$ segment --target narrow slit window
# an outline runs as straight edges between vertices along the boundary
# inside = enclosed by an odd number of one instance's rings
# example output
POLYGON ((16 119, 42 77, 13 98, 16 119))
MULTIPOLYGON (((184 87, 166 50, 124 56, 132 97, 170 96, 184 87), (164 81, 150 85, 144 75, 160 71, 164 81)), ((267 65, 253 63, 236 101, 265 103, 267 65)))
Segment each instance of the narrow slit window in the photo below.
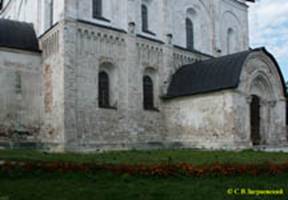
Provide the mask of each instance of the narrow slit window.
POLYGON ((21 76, 19 72, 16 72, 15 77, 15 90, 16 94, 21 94, 22 92, 22 81, 21 76))
POLYGON ((103 108, 107 108, 110 107, 109 86, 109 75, 105 72, 100 72, 99 75, 98 96, 99 100, 99 107, 103 108))
POLYGON ((102 17, 102 0, 93 0, 92 6, 93 8, 93 18, 98 18, 102 17))
POLYGON ((148 31, 148 9, 146 5, 142 4, 141 8, 142 16, 142 31, 148 31))
POLYGON ((231 54, 233 50, 233 40, 234 32, 232 28, 229 28, 227 32, 227 54, 231 54))
POLYGON ((187 49, 191 49, 190 50, 194 48, 194 31, 193 22, 188 18, 186 18, 186 35, 187 49))
POLYGON ((3 0, 0 0, 0 10, 2 10, 3 6, 3 0))
POLYGON ((148 76, 144 76, 143 79, 143 97, 144 97, 143 101, 143 105, 145 110, 151 110, 155 109, 154 106, 154 104, 153 83, 152 79, 148 76))
POLYGON ((50 16, 49 15, 50 22, 49 23, 51 27, 53 25, 54 17, 54 0, 51 0, 50 3, 49 8, 50 6, 49 10, 50 8, 50 14, 49 12, 50 16))

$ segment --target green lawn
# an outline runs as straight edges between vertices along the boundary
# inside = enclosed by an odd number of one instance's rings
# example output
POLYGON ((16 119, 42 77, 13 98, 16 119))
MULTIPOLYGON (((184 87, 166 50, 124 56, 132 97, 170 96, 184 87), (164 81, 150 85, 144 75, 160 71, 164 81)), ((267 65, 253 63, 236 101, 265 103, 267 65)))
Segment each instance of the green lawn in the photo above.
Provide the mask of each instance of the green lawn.
MULTIPOLYGON (((103 172, 98 172, 93 174, 75 173, 65 173, 67 174, 35 172, 31 174, 0 174, 0 200, 79 200, 85 199, 106 200, 167 200, 211 200, 247 199, 288 200, 288 174, 284 174, 277 176, 246 176, 226 177, 222 176, 202 177, 147 177, 123 175, 119 175, 103 172), (230 188, 259 189, 278 189, 283 188, 285 192, 285 196, 229 196, 226 191, 230 188)), ((210 152, 186 150, 179 150, 175 151, 144 151, 114 152, 99 154, 45 154, 40 152, 30 151, 0 151, 0 160, 56 160, 78 162, 121 163, 141 163, 178 162, 186 162, 200 164, 217 162, 248 163, 258 163, 270 161, 277 162, 284 162, 288 160, 288 154, 282 153, 268 153, 248 151, 240 152, 210 152)))
POLYGON ((271 162, 279 163, 283 162, 288 161, 288 153, 273 153, 250 151, 235 152, 221 151, 215 151, 179 150, 166 150, 144 151, 126 151, 101 153, 87 154, 77 154, 73 153, 61 154, 49 154, 41 152, 25 150, 26 151, 12 150, 6 151, 0 149, 0 160, 32 160, 53 161, 58 160, 63 161, 78 162, 95 162, 99 163, 122 164, 152 164, 163 163, 167 162, 174 163, 184 162, 196 164, 205 164, 217 162, 226 163, 261 163, 270 161, 271 162))

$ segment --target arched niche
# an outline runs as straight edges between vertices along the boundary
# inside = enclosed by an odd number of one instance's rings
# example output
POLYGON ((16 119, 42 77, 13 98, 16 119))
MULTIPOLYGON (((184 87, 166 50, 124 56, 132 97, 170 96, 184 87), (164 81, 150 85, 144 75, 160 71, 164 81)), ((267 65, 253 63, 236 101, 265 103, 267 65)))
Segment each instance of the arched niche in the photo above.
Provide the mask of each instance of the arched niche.
POLYGON ((243 37, 242 30, 243 28, 241 23, 239 19, 234 13, 230 11, 227 11, 222 14, 221 18, 220 33, 221 37, 219 36, 221 39, 221 48, 224 55, 229 54, 235 53, 243 49, 244 48, 242 44, 243 42, 243 37))
POLYGON ((212 24, 211 14, 208 7, 206 1, 198 0, 182 0, 176 3, 178 5, 173 12, 173 37, 174 35, 173 41, 178 45, 185 47, 187 46, 186 27, 186 20, 187 18, 192 21, 193 25, 194 35, 193 33, 194 39, 194 49, 200 51, 204 53, 211 54, 213 53, 212 42, 213 31, 212 24))
MULTIPOLYGON (((100 62, 98 72, 98 89, 99 90, 100 79, 99 80, 100 75, 105 73, 106 76, 107 74, 107 78, 109 81, 109 89, 108 87, 109 92, 108 97, 109 95, 109 105, 105 107, 116 108, 117 108, 118 94, 118 77, 117 68, 112 62, 102 61, 104 62, 100 62)), ((99 102, 99 100, 98 98, 98 102, 99 102)), ((99 95, 99 92, 98 90, 98 92, 99 95)))
MULTIPOLYGON (((283 92, 284 90, 282 80, 282 76, 275 60, 265 51, 257 51, 250 54, 244 63, 240 78, 240 82, 237 90, 242 97, 246 98, 247 103, 245 108, 245 104, 239 104, 242 110, 246 111, 237 113, 243 113, 239 119, 243 122, 242 126, 244 126, 245 131, 242 135, 247 135, 247 140, 249 137, 251 145, 255 144, 262 145, 270 145, 278 142, 282 142, 286 135, 285 130, 285 97, 283 92), (257 114, 251 113, 253 110, 253 97, 259 97, 259 133, 260 139, 259 143, 252 140, 253 122, 252 118, 254 115, 254 123, 257 118, 257 114)), ((235 99, 235 103, 237 103, 238 99, 235 99)), ((254 113, 255 109, 255 103, 254 106, 254 113)))

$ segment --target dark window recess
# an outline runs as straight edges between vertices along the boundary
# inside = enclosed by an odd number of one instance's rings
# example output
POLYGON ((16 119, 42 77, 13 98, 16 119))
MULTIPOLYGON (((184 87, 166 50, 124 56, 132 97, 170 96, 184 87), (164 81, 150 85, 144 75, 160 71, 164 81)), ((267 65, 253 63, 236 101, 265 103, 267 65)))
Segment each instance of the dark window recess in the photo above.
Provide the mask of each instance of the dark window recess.
POLYGON ((144 76, 143 79, 143 106, 145 110, 156 110, 154 106, 154 100, 153 87, 153 83, 152 79, 148 76, 144 76))
POLYGON ((141 8, 142 18, 142 31, 145 32, 149 32, 148 27, 148 10, 147 6, 142 4, 141 8))
POLYGON ((0 0, 0 10, 2 10, 3 6, 3 0, 0 0))
POLYGON ((190 50, 194 49, 194 33, 193 22, 188 18, 186 18, 186 35, 187 49, 191 49, 190 50))
POLYGON ((49 10, 50 8, 50 14, 49 12, 50 16, 49 15, 50 18, 50 23, 49 21, 50 26, 53 26, 54 17, 53 19, 54 15, 54 0, 51 0, 50 3, 49 8, 50 6, 49 10))
POLYGON ((252 97, 252 101, 250 107, 250 123, 251 139, 254 146, 256 145, 260 145, 261 140, 260 127, 261 122, 260 113, 260 99, 258 96, 254 95, 252 97))
POLYGON ((93 18, 102 18, 102 0, 93 0, 92 6, 93 8, 93 18))
POLYGON ((15 77, 15 90, 16 94, 21 94, 22 92, 22 83, 21 76, 19 72, 16 72, 15 77))
POLYGON ((99 75, 98 94, 98 99, 99 97, 98 104, 99 102, 99 107, 104 108, 108 108, 110 107, 109 92, 109 77, 107 73, 105 72, 100 72, 99 75))
MULTIPOLYGON (((288 99, 286 99, 286 125, 288 125, 288 99)), ((288 138, 288 135, 287 136, 288 138)))

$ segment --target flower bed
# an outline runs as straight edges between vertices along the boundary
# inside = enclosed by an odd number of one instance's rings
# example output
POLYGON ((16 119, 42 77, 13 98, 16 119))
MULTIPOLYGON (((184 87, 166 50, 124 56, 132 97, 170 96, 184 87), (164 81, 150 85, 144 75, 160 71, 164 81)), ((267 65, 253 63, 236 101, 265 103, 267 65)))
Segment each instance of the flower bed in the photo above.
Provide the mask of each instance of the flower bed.
POLYGON ((225 164, 217 163, 206 165, 195 165, 187 163, 171 164, 167 164, 147 165, 143 164, 133 165, 109 164, 103 164, 87 163, 79 164, 67 162, 42 162, 20 161, 2 161, 0 164, 0 173, 12 173, 16 171, 27 172, 32 172, 39 171, 52 173, 57 172, 65 173, 68 172, 78 172, 91 173, 99 171, 104 171, 111 172, 119 174, 123 174, 147 176, 177 176, 181 175, 188 176, 207 176, 211 175, 216 176, 218 175, 223 176, 248 175, 252 175, 255 176, 267 174, 268 175, 276 175, 288 172, 288 162, 280 164, 271 163, 255 164, 225 164))

